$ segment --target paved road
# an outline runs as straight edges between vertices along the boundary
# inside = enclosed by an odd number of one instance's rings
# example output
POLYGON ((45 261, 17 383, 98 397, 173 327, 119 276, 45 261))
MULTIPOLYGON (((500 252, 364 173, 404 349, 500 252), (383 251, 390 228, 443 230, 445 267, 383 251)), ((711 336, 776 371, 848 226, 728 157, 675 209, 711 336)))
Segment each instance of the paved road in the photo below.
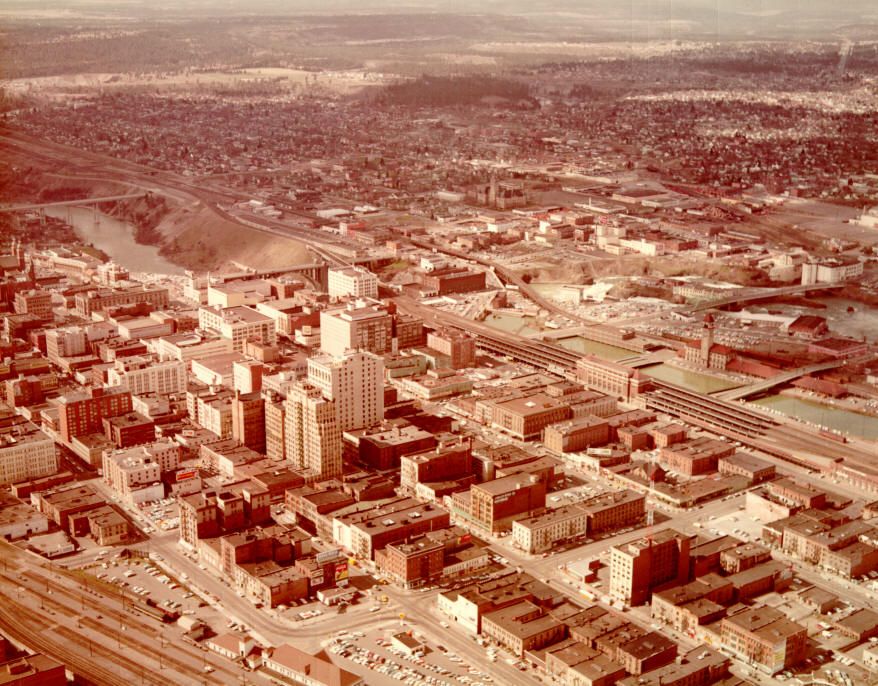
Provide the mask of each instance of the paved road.
POLYGON ((406 591, 386 585, 383 592, 406 614, 406 622, 411 624, 421 633, 430 638, 434 645, 443 645, 461 657, 468 663, 492 675, 499 684, 533 685, 541 683, 542 679, 532 672, 522 672, 500 659, 495 663, 489 663, 484 648, 480 647, 470 635, 458 627, 453 625, 446 631, 439 622, 448 621, 439 614, 436 603, 438 591, 434 590, 429 592, 406 591))

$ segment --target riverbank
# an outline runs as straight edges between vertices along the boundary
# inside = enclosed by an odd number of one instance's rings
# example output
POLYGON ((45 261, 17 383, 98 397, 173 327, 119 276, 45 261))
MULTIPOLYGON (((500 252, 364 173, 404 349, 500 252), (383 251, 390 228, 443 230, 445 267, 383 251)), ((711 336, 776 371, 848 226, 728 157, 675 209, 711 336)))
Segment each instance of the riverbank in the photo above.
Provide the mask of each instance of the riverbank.
MULTIPOLYGON (((165 260, 180 269, 192 269, 197 271, 222 270, 236 261, 258 269, 271 269, 312 261, 312 257, 303 243, 256 230, 226 219, 183 190, 169 189, 169 194, 163 194, 160 189, 145 198, 103 207, 112 218, 134 226, 133 244, 154 247, 165 260)), ((115 172, 108 166, 105 172, 100 164, 114 165, 111 159, 71 149, 64 161, 59 162, 54 155, 50 160, 33 156, 15 146, 6 146, 3 151, 7 156, 7 171, 0 170, 0 182, 7 202, 25 203, 65 201, 95 197, 106 197, 146 190, 148 183, 114 181, 115 172), (79 166, 86 163, 94 169, 85 176, 79 166)), ((96 249, 102 247, 94 241, 96 249)))
POLYGON ((46 215, 71 224, 78 237, 84 242, 93 245, 130 272, 139 273, 177 275, 183 274, 184 269, 161 255, 158 246, 139 244, 135 239, 137 227, 109 215, 82 207, 51 207, 46 209, 46 215))
POLYGON ((850 412, 863 415, 871 418, 878 419, 878 401, 872 400, 867 400, 853 396, 849 396, 842 398, 830 398, 799 388, 788 388, 781 391, 780 394, 817 404, 850 412))
POLYGON ((771 413, 800 422, 817 430, 826 429, 840 432, 849 437, 873 441, 878 440, 878 417, 854 412, 838 407, 819 403, 810 398, 804 398, 784 393, 780 393, 745 403, 755 409, 761 408, 771 413))

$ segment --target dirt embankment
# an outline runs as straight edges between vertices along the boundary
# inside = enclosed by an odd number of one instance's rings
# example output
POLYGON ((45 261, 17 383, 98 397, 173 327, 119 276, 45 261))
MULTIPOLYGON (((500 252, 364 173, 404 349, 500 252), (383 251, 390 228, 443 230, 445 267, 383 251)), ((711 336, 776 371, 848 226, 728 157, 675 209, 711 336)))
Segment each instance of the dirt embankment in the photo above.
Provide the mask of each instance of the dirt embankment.
POLYGON ((117 203, 111 214, 136 226, 135 238, 139 243, 159 246, 161 254, 176 264, 195 270, 213 270, 229 265, 232 261, 256 268, 271 268, 299 264, 311 259, 304 245, 296 241, 266 234, 225 219, 204 206, 186 207, 172 204, 163 196, 151 194, 146 197, 117 203))
POLYGON ((228 221, 206 207, 192 208, 177 208, 164 217, 154 230, 161 238, 161 253, 172 261, 187 268, 197 270, 217 269, 228 265, 233 261, 255 268, 268 269, 294 265, 312 261, 312 257, 304 244, 294 240, 274 236, 228 221))
POLYGON ((165 198, 159 195, 150 194, 144 197, 113 203, 109 203, 98 208, 103 212, 135 226, 135 233, 134 237, 137 243, 148 245, 162 245, 162 235, 157 229, 158 225, 172 210, 165 198))
POLYGON ((534 283, 547 282, 560 282, 576 284, 589 283, 597 279, 614 276, 651 276, 661 278, 667 278, 681 276, 700 276, 705 278, 747 286, 769 286, 771 282, 763 271, 753 268, 723 264, 712 261, 697 261, 680 257, 662 257, 654 258, 639 256, 622 256, 624 257, 597 259, 573 265, 567 264, 559 264, 551 267, 543 266, 523 269, 524 273, 529 274, 534 283))

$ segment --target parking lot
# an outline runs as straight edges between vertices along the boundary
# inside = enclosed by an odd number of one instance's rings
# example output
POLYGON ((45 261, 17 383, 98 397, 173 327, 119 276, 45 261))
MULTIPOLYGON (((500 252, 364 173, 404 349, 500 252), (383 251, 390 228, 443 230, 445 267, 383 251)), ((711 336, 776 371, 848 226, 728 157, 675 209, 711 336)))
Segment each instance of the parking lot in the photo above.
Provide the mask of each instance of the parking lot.
POLYGON ((102 553, 97 556, 93 564, 86 571, 95 575, 98 580, 122 588, 145 601, 154 602, 157 607, 182 614, 194 614, 199 607, 201 600, 185 587, 185 580, 172 578, 161 569, 153 560, 137 557, 123 557, 117 554, 102 553))
MULTIPOLYGON (((327 651, 334 656, 337 663, 356 673, 369 674, 369 683, 378 685, 399 682, 413 686, 424 684, 439 686, 455 684, 465 684, 469 686, 488 686, 495 682, 492 677, 476 667, 467 665, 463 659, 441 645, 431 646, 415 631, 409 636, 413 642, 421 644, 422 648, 410 652, 394 645, 393 634, 411 631, 400 624, 388 625, 368 631, 340 631, 325 644, 327 651)), ((496 661, 496 651, 486 654, 486 661, 496 661)))
POLYGON ((148 534, 157 531, 169 531, 179 527, 179 507, 175 498, 168 498, 163 500, 147 503, 141 503, 135 510, 129 508, 140 521, 144 523, 144 531, 148 534))

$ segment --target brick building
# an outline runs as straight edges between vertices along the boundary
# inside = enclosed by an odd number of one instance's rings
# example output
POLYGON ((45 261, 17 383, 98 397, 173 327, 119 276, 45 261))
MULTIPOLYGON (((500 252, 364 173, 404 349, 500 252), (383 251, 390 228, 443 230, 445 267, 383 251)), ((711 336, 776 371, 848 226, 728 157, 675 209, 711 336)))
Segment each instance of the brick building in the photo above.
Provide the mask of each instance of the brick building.
POLYGON ((808 639, 805 627, 791 621, 780 611, 770 607, 761 606, 753 608, 744 608, 721 621, 720 634, 724 647, 743 660, 771 674, 793 667, 804 659, 808 639))
POLYGON ((58 399, 59 421, 59 432, 62 439, 68 443, 75 437, 91 433, 101 432, 103 428, 102 420, 106 417, 114 417, 132 412, 131 392, 121 387, 110 388, 92 388, 63 395, 58 399))
POLYGON ((526 475, 515 474, 472 486, 469 491, 453 494, 452 501, 455 514, 465 522, 473 525, 479 529, 491 532, 510 530, 513 520, 534 515, 545 508, 547 485, 535 475, 526 475))
POLYGON ((736 452, 734 454, 721 458, 718 462, 718 471, 723 475, 736 475, 745 477, 753 484, 773 479, 776 472, 775 465, 771 463, 746 453, 736 452))
POLYGON ((547 449, 557 454, 568 452, 575 452, 584 450, 590 447, 605 445, 609 439, 609 423, 604 419, 589 415, 577 419, 552 424, 545 427, 542 437, 543 443, 547 449))
POLYGON ((482 635, 492 639, 518 657, 523 657, 526 651, 536 650, 561 640, 566 636, 567 628, 565 624, 552 616, 539 606, 526 600, 519 603, 487 613, 482 617, 482 635))
POLYGON ((603 494, 579 503, 555 509, 534 517, 516 520, 512 524, 513 542, 522 549, 530 553, 540 553, 551 549, 559 543, 583 536, 589 536, 634 524, 641 520, 645 513, 645 496, 633 490, 627 490, 603 494))
POLYGON ((448 329, 429 332, 427 338, 427 346, 432 349, 448 357, 448 365, 454 369, 461 369, 475 366, 476 354, 476 339, 467 333, 448 329))
POLYGON ((660 449, 660 458, 670 470, 689 476, 711 473, 717 470, 719 459, 733 454, 735 450, 734 445, 721 440, 702 437, 660 449))
POLYGON ((690 565, 689 561, 691 545, 694 537, 684 535, 671 529, 665 529, 649 536, 621 546, 616 546, 611 549, 610 567, 610 585, 609 592, 611 596, 631 605, 639 605, 647 602, 654 590, 659 590, 666 584, 679 584, 688 582, 690 565))
POLYGON ((445 295, 451 293, 461 293, 484 290, 486 286, 486 277, 484 272, 450 267, 436 269, 422 276, 422 292, 431 295, 445 295))
POLYGON ((359 460, 373 469, 382 471, 399 467, 401 456, 406 454, 420 452, 434 447, 437 442, 435 437, 432 433, 410 424, 402 426, 395 424, 388 428, 383 427, 373 430, 368 429, 356 432, 349 432, 346 437, 351 436, 355 438, 359 460))
POLYGON ((404 588, 413 588, 438 581, 443 574, 445 547, 441 542, 432 540, 425 536, 413 541, 388 544, 383 550, 376 551, 375 558, 377 566, 382 573, 404 588))

